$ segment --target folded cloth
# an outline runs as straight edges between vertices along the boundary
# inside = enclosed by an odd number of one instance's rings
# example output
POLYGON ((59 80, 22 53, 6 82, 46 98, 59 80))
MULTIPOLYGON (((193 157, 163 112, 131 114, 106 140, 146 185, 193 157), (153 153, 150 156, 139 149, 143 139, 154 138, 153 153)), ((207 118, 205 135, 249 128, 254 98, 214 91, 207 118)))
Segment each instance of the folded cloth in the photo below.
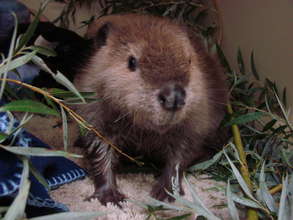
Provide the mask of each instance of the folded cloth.
MULTIPOLYGON (((10 39, 10 32, 13 30, 15 22, 15 18, 12 13, 13 12, 16 16, 19 24, 20 23, 29 23, 30 21, 30 13, 28 9, 25 5, 20 2, 16 0, 0 0, 0 42, 7 41, 5 40, 10 39)), ((0 44, 0 51, 3 50, 8 50, 9 46, 10 45, 6 43, 10 41, 8 41, 4 43, 6 44, 0 44)))
MULTIPOLYGON (((40 157, 32 156, 28 158, 32 164, 44 177, 46 179, 50 189, 54 189, 63 184, 71 182, 75 180, 83 178, 86 174, 84 170, 66 158, 60 157, 40 157)), ((17 194, 19 188, 23 166, 22 162, 13 154, 0 148, 0 206, 9 206, 9 205, 17 194)), ((31 186, 27 203, 26 211, 27 217, 32 217, 61 212, 68 211, 68 208, 63 204, 57 202, 51 199, 45 187, 31 174, 30 175, 31 186)), ((22 147, 36 147, 51 148, 45 144, 22 128, 2 144, 7 144, 22 147)), ((15 119, 11 118, 7 113, 1 112, 0 115, 0 133, 8 133, 12 124, 15 129, 20 123, 15 119)))

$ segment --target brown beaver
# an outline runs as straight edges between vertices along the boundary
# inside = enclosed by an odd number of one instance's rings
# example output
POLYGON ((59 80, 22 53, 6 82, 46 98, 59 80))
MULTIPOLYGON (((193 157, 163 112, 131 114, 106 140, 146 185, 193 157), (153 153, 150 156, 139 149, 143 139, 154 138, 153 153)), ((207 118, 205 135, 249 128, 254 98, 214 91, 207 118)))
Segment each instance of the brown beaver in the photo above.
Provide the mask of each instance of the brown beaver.
MULTIPOLYGON (((184 26, 165 18, 146 15, 126 14, 124 15, 113 15, 100 18, 90 26, 88 36, 93 39, 94 45, 93 52, 89 57, 88 61, 76 76, 74 83, 80 91, 89 92, 95 91, 100 99, 96 102, 78 106, 77 111, 102 133, 106 138, 126 152, 134 152, 146 156, 162 166, 161 175, 153 187, 151 195, 160 200, 168 199, 172 200, 165 190, 172 191, 171 179, 176 175, 176 166, 179 166, 179 175, 181 179, 183 171, 195 161, 203 158, 206 153, 205 143, 213 137, 223 117, 227 98, 227 91, 223 72, 216 61, 208 55, 198 39, 184 26)), ((88 134, 82 138, 90 164, 95 186, 95 191, 92 197, 98 198, 102 204, 112 202, 118 205, 125 197, 117 189, 115 174, 116 169, 120 164, 121 155, 93 134, 88 134)))

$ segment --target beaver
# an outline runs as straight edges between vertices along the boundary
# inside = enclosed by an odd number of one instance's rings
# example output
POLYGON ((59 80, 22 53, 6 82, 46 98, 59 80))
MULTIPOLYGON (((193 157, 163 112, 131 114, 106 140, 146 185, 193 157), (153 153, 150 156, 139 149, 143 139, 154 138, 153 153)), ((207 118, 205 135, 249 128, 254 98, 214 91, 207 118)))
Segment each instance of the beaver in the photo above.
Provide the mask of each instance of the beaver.
MULTIPOLYGON (((93 50, 86 63, 78 72, 74 81, 75 86, 82 92, 96 92, 98 101, 77 106, 77 112, 83 117, 109 140, 123 151, 133 155, 142 155, 150 158, 161 167, 161 174, 152 188, 151 195, 158 200, 173 200, 166 191, 172 192, 172 178, 179 174, 180 184, 180 194, 184 193, 181 187, 181 180, 184 170, 193 163, 205 157, 208 151, 206 144, 214 136, 225 113, 225 104, 227 100, 227 91, 224 74, 216 59, 210 56, 206 51, 198 37, 187 27, 169 19, 150 15, 132 14, 121 14, 102 17, 90 25, 87 37, 93 40, 93 50)), ((88 198, 98 198, 102 205, 111 202, 119 206, 119 202, 123 201, 126 197, 117 189, 116 178, 116 170, 121 164, 121 155, 91 132, 81 138, 90 167, 95 187, 95 193, 88 198)))

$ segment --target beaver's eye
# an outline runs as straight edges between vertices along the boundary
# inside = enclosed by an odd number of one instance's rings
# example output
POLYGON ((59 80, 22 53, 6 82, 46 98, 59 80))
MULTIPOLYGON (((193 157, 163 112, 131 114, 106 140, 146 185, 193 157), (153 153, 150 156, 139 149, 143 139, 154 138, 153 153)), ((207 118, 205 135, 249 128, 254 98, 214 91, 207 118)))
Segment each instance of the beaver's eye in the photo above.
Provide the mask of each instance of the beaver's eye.
POLYGON ((129 56, 128 61, 128 67, 130 71, 135 71, 137 67, 137 61, 135 57, 131 56, 129 56))

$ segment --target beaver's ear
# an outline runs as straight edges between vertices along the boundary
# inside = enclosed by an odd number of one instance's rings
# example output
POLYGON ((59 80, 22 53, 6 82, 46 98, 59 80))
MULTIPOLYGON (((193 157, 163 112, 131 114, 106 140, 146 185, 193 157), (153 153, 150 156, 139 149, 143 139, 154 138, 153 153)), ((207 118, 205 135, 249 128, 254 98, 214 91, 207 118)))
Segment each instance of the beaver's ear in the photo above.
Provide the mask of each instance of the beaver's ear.
POLYGON ((110 23, 106 23, 102 25, 98 30, 95 37, 95 45, 98 49, 99 48, 106 45, 111 25, 110 23))

